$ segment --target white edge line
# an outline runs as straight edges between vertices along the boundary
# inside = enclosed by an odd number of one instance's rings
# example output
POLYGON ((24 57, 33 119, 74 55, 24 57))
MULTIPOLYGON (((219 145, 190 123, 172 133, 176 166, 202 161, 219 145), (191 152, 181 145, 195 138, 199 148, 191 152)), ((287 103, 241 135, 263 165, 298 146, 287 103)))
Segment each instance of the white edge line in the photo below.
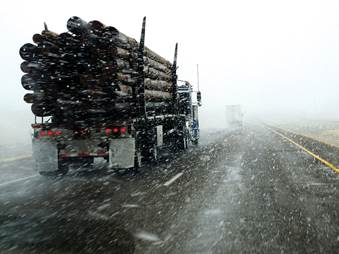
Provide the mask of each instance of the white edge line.
POLYGON ((180 177, 183 175, 183 172, 176 174, 175 176, 163 184, 163 185, 168 187, 170 185, 180 177))
POLYGON ((0 159, 0 163, 10 162, 18 160, 27 159, 32 158, 32 155, 24 155, 26 156, 21 156, 10 158, 0 159))
POLYGON ((0 187, 1 187, 5 186, 9 184, 18 182, 30 179, 31 178, 37 177, 39 175, 32 175, 32 176, 21 178, 10 181, 4 183, 0 183, 0 187))

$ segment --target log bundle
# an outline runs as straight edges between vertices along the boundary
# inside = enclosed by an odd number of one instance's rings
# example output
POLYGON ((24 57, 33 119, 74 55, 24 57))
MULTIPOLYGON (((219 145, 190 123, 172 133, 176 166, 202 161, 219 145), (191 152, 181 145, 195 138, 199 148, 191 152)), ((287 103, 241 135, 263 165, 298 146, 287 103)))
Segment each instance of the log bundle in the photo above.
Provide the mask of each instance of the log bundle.
POLYGON ((173 96, 173 66, 170 62, 148 48, 143 47, 143 55, 140 55, 139 43, 134 39, 122 33, 112 26, 106 26, 98 21, 87 22, 77 17, 71 17, 67 22, 67 32, 58 34, 48 30, 46 25, 42 33, 33 35, 33 43, 26 43, 21 47, 19 52, 23 61, 20 67, 24 74, 21 80, 23 88, 32 92, 24 96, 25 102, 30 103, 32 111, 36 116, 52 116, 60 121, 69 121, 91 117, 106 116, 131 116, 136 110, 136 98, 141 96, 145 101, 145 108, 153 112, 164 113, 169 110, 173 96), (142 94, 140 94, 140 77, 142 81, 142 94))

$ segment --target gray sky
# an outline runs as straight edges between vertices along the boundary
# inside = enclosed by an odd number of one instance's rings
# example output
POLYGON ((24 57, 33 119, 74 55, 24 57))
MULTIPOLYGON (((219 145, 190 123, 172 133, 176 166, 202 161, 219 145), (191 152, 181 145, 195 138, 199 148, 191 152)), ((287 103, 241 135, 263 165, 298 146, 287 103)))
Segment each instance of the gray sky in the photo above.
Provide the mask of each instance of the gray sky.
POLYGON ((41 31, 45 20, 50 29, 56 32, 66 31, 66 22, 69 17, 75 15, 89 21, 95 19, 112 26, 133 37, 139 38, 142 17, 147 15, 146 45, 167 59, 172 60, 175 41, 179 43, 179 78, 196 83, 196 63, 200 65, 200 82, 203 95, 203 107, 201 111, 202 127, 208 128, 217 126, 224 121, 224 108, 226 104, 241 103, 247 113, 268 114, 286 114, 339 119, 339 103, 337 99, 339 78, 339 1, 288 0, 280 1, 267 0, 207 1, 104 1, 22 1, 12 0, 3 2, 0 12, 0 21, 1 43, 0 52, 2 63, 0 71, 1 83, 0 105, 1 129, 6 129, 7 139, 24 126, 28 126, 32 116, 29 105, 24 103, 22 98, 26 91, 21 87, 20 80, 22 74, 19 67, 21 61, 18 52, 21 45, 30 41, 33 34, 41 31), (17 129, 8 127, 22 125, 17 129), (14 115, 8 115, 12 111, 16 111, 14 115))

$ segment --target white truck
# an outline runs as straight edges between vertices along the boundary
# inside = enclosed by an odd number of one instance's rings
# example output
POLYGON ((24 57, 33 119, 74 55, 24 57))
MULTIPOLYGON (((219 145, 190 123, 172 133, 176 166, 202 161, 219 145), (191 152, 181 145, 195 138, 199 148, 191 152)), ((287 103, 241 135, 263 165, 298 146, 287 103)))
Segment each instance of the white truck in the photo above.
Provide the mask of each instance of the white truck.
POLYGON ((226 123, 228 128, 233 131, 239 131, 242 129, 243 123, 243 113, 241 107, 241 105, 227 105, 226 108, 226 123))

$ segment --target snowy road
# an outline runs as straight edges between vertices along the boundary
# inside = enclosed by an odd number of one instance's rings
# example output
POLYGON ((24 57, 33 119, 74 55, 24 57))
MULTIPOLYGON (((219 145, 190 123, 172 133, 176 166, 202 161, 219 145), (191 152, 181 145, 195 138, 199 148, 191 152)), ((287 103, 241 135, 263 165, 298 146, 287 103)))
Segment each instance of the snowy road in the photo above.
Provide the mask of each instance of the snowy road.
POLYGON ((69 175, 59 180, 48 179, 33 175, 31 171, 32 162, 28 159, 1 164, 0 201, 0 245, 1 253, 80 253, 124 253, 321 253, 337 253, 339 246, 339 177, 311 157, 269 130, 259 126, 251 126, 243 131, 242 135, 234 135, 218 133, 219 137, 207 143, 158 165, 147 166, 137 175, 113 175, 104 170, 69 175))

